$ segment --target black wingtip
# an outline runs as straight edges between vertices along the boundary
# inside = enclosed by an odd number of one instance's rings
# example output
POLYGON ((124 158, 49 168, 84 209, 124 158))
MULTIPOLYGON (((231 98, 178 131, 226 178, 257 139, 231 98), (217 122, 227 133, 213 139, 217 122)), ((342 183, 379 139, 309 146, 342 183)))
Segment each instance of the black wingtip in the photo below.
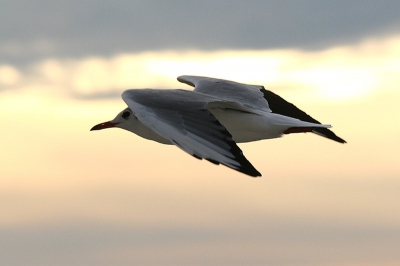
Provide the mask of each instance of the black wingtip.
POLYGON ((231 151, 232 153, 235 157, 235 161, 236 161, 241 165, 236 168, 237 167, 226 165, 229 167, 240 172, 253 177, 262 177, 261 173, 257 170, 255 168, 247 159, 243 154, 243 153, 239 147, 238 147, 234 141, 230 142, 231 147, 231 151))
POLYGON ((312 129, 312 132, 323 137, 327 138, 332 140, 343 144, 347 143, 345 140, 339 137, 333 132, 330 130, 326 128, 318 128, 316 127, 312 129))
POLYGON ((260 177, 262 176, 260 172, 255 169, 253 165, 249 162, 247 160, 244 156, 242 157, 248 162, 244 164, 246 165, 241 164, 243 165, 239 166, 241 167, 235 168, 229 165, 223 164, 224 165, 232 169, 237 171, 255 178, 260 177))
MULTIPOLYGON (((260 91, 264 94, 264 97, 267 101, 270 108, 273 113, 275 113, 287 116, 301 120, 307 122, 321 124, 320 122, 313 118, 303 111, 301 110, 291 103, 288 102, 278 95, 270 91, 266 90, 263 87, 260 91)), ((330 130, 325 128, 314 127, 312 131, 316 134, 322 136, 340 143, 347 143, 346 141, 339 137, 334 133, 330 130)))
POLYGON ((253 169, 249 171, 245 170, 247 171, 242 171, 242 170, 240 171, 255 178, 261 177, 262 176, 260 172, 258 172, 253 166, 253 169))

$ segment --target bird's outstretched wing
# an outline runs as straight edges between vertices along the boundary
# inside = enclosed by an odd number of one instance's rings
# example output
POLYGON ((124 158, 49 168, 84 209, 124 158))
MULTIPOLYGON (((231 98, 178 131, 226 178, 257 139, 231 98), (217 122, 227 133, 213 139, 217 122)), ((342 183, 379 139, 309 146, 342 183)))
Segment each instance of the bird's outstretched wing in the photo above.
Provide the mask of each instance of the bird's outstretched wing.
POLYGON ((268 103, 264 98, 261 90, 263 86, 249 85, 221 79, 212 78, 196 76, 188 76, 186 75, 178 77, 178 81, 185 83, 191 86, 195 87, 194 91, 200 93, 213 96, 218 98, 222 100, 228 101, 237 102, 248 108, 259 111, 271 112, 268 103))
MULTIPOLYGON (((196 76, 188 76, 187 75, 178 77, 178 81, 182 82, 195 87, 195 91, 203 94, 215 96, 222 99, 232 101, 237 101, 241 103, 245 106, 253 109, 270 112, 298 119, 302 121, 319 124, 322 124, 298 108, 272 92, 267 90, 262 86, 244 84, 220 79, 196 76)), ((346 143, 346 141, 342 139, 329 129, 321 127, 314 127, 311 131, 316 134, 341 143, 346 143)))
POLYGON ((261 175, 244 156, 242 152, 233 139, 231 135, 226 129, 206 107, 208 103, 216 101, 216 98, 190 91, 178 90, 145 90, 127 90, 122 94, 122 98, 140 121, 148 127, 180 148, 190 154, 199 159, 205 159, 216 164, 222 164, 238 171, 254 177, 261 175))

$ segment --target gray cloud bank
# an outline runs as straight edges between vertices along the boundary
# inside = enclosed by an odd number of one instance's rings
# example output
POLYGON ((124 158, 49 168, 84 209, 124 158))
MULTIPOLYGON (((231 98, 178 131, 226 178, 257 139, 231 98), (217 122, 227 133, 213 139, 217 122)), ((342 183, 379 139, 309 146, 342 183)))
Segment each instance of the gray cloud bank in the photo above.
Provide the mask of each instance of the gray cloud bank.
POLYGON ((258 49, 281 48, 320 49, 335 45, 350 43, 371 36, 400 32, 400 1, 370 1, 364 0, 344 1, 222 1, 117 1, 50 1, 46 0, 32 1, 15 1, 7 0, 2 2, 0 12, 0 61, 16 64, 47 57, 78 57, 90 55, 109 55, 124 52, 134 52, 146 50, 183 49, 215 50, 222 49, 258 49))

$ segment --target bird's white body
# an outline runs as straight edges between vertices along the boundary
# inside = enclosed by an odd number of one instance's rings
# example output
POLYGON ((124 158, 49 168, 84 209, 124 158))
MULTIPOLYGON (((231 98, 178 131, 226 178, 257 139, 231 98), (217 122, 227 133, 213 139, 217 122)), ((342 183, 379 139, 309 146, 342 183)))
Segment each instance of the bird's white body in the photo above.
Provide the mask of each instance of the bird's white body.
MULTIPOLYGON (((282 136, 287 129, 293 127, 300 127, 313 126, 326 128, 331 126, 305 122, 300 120, 268 112, 250 113, 240 111, 231 109, 221 108, 214 104, 212 107, 208 109, 217 119, 231 134, 236 143, 242 143, 256 141, 266 139, 278 138, 282 136)), ((137 119, 133 119, 130 123, 121 123, 116 126, 134 133, 143 138, 165 144, 173 144, 167 139, 163 137, 137 119)))
POLYGON ((245 113, 238 111, 215 108, 209 110, 221 122, 232 135, 235 142, 240 143, 256 141, 265 139, 269 139, 282 137, 286 130, 292 127, 318 127, 327 128, 331 126, 327 125, 323 125, 305 122, 300 120, 268 112, 261 112, 257 114, 251 113, 245 113))

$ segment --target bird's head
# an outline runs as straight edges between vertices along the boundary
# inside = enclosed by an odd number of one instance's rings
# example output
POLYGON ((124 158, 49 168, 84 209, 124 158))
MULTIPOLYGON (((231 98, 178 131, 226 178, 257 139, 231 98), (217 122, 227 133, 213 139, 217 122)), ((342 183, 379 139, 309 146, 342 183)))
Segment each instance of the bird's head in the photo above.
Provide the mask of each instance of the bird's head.
POLYGON ((105 122, 98 124, 91 128, 91 131, 96 130, 100 130, 108 128, 116 127, 128 130, 130 130, 130 128, 134 123, 137 119, 130 108, 126 108, 117 115, 113 120, 105 122))

